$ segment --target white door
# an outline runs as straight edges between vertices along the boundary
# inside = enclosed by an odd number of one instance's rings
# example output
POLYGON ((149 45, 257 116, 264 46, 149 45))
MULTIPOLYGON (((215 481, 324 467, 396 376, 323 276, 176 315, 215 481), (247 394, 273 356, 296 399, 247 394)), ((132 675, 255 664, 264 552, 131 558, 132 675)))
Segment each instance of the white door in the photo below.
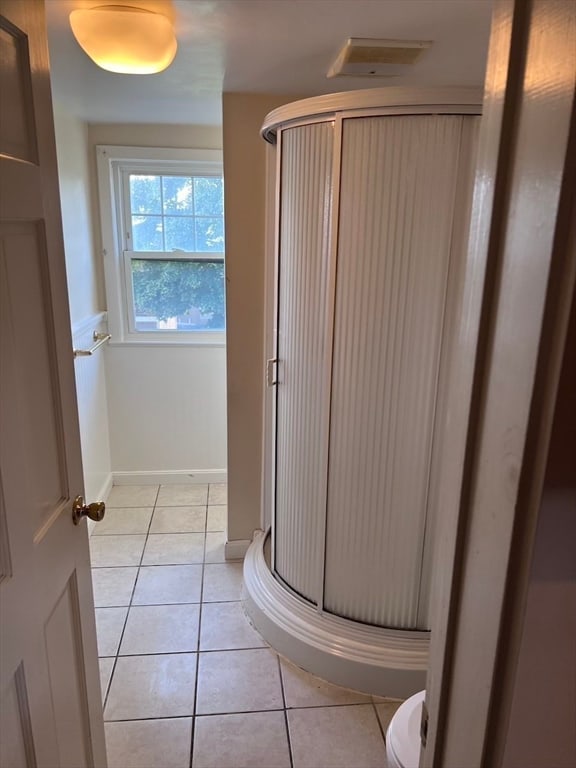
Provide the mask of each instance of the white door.
POLYGON ((61 222, 43 4, 37 0, 0 0, 0 419, 0 535, 1 654, 0 658, 1 768, 79 768, 106 765, 87 532, 84 519, 77 527, 72 520, 72 502, 83 486, 61 222))

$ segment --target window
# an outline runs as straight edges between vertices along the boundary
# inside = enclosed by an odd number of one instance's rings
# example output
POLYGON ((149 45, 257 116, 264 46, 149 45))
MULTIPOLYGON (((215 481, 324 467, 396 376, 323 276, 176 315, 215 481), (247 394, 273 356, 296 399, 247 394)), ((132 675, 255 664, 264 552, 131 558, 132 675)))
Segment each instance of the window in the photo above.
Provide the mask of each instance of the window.
POLYGON ((223 188, 222 177, 202 175, 148 174, 121 169, 125 213, 124 220, 125 252, 131 330, 135 332, 174 330, 178 331, 225 330, 223 188))
POLYGON ((224 231, 223 189, 221 153, 214 151, 140 149, 121 147, 98 147, 98 163, 110 329, 115 339, 121 342, 148 343, 224 343, 225 316, 224 231))

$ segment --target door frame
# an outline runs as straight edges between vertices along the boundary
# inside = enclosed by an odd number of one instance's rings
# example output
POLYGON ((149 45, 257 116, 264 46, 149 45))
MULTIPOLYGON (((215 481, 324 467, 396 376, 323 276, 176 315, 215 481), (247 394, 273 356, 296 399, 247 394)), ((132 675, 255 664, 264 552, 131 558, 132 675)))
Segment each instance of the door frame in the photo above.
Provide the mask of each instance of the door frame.
POLYGON ((574 164, 576 159, 575 64, 566 42, 576 23, 574 6, 561 0, 497 0, 494 9, 475 195, 458 352, 452 375, 454 399, 446 428, 449 439, 439 497, 445 509, 443 547, 435 588, 436 604, 426 702, 429 717, 427 741, 419 764, 425 768, 500 766, 505 745, 521 635, 529 571, 570 309, 574 297, 576 269, 574 164))
POLYGON ((278 145, 265 142, 265 228, 264 289, 263 380, 262 445, 263 455, 261 485, 260 527, 265 532, 272 527, 275 513, 276 421, 276 385, 269 382, 269 365, 274 365, 277 353, 278 263, 278 215, 280 195, 280 174, 278 165, 281 154, 278 145))

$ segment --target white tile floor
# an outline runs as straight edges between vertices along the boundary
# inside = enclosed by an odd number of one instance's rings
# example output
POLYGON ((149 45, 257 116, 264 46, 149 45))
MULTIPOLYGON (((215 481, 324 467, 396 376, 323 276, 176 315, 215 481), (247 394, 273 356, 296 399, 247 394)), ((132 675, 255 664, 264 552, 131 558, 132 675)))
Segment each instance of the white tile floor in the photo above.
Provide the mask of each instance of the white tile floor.
POLYGON ((279 658, 247 621, 240 600, 242 564, 225 562, 226 485, 119 486, 112 488, 104 521, 95 527, 91 540, 93 576, 109 768, 386 768, 384 732, 399 702, 378 699, 331 685, 279 658))

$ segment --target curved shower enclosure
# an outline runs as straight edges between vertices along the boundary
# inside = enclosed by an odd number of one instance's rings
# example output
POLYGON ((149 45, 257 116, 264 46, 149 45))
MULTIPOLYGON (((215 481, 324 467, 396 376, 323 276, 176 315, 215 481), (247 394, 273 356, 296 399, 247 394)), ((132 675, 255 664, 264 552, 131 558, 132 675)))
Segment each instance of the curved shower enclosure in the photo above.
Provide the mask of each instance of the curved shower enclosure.
POLYGON ((434 491, 441 456, 437 438, 447 410, 443 386, 450 357, 454 327, 451 310, 466 249, 480 94, 470 89, 415 90, 388 88, 322 96, 279 108, 268 116, 261 133, 276 149, 276 221, 274 349, 268 364, 268 382, 274 392, 272 455, 269 459, 272 507, 270 532, 256 536, 245 560, 245 605, 254 623, 273 646, 304 668, 336 683, 376 694, 404 697, 424 687, 431 620, 430 593, 438 535, 434 491))

